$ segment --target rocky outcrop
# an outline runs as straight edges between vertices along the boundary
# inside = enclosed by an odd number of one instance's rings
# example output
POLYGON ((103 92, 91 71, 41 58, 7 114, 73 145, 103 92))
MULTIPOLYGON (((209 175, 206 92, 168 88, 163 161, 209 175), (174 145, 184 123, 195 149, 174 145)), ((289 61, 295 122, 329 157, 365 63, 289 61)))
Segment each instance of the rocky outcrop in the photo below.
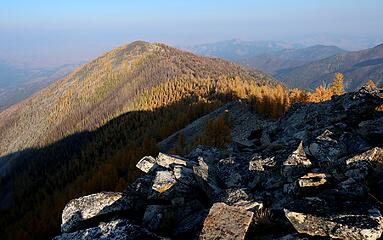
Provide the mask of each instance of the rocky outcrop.
MULTIPOLYGON (((242 126, 237 128, 241 135, 238 139, 244 139, 244 135, 249 135, 243 143, 236 141, 222 149, 199 146, 183 157, 161 153, 156 157, 143 157, 136 166, 145 174, 128 186, 124 193, 99 193, 73 200, 64 208, 62 234, 55 239, 159 239, 163 238, 178 239, 252 239, 256 238, 277 239, 308 239, 314 237, 341 239, 380 239, 383 231, 383 195, 381 187, 383 176, 383 138, 380 124, 383 114, 373 109, 383 103, 382 89, 363 88, 359 91, 335 97, 330 101, 317 104, 296 104, 279 120, 274 122, 255 117, 257 126, 253 126, 250 131, 244 131, 242 126)), ((245 116, 253 114, 250 110, 245 116)))
POLYGON ((320 199, 315 197, 316 198, 307 198, 295 201, 284 210, 287 217, 299 233, 305 233, 314 236, 328 236, 335 239, 377 239, 381 236, 383 220, 382 216, 377 208, 366 203, 354 202, 347 201, 341 202, 333 202, 320 199))

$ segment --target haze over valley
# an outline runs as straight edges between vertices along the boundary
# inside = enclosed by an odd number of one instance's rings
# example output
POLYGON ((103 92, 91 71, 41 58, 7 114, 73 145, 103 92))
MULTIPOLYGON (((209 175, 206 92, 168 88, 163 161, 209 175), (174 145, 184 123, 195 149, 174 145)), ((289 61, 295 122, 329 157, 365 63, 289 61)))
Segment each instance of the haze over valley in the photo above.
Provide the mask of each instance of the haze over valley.
POLYGON ((331 0, 309 1, 300 0, 176 1, 161 0, 119 1, 84 0, 80 1, 16 0, 0 2, 0 240, 31 239, 77 240, 90 239, 187 240, 314 239, 378 240, 383 238, 383 35, 381 24, 383 2, 379 0, 331 0))

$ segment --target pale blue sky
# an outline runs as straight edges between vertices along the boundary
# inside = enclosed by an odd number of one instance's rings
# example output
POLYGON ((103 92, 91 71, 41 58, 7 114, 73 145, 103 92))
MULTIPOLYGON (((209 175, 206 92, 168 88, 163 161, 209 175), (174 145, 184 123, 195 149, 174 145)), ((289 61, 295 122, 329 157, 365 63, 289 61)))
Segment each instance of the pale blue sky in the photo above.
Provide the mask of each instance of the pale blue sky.
POLYGON ((26 62, 57 64, 88 59, 116 46, 138 39, 163 42, 175 45, 181 45, 210 42, 235 38, 247 40, 270 40, 291 41, 307 43, 335 43, 347 48, 360 48, 383 40, 382 14, 383 10, 383 0, 232 0, 138 0, 134 1, 102 0, 5 0, 0 2, 0 58, 9 58, 22 59, 26 62))

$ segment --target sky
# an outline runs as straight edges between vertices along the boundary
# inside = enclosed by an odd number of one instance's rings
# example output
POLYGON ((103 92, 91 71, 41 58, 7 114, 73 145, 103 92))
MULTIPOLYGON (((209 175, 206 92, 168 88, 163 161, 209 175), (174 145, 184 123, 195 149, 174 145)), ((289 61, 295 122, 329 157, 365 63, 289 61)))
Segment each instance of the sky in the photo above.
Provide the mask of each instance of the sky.
POLYGON ((120 45, 136 40, 163 42, 171 45, 182 46, 232 39, 251 40, 273 40, 309 44, 334 44, 347 49, 354 50, 372 46, 383 41, 383 29, 382 24, 383 0, 214 0, 68 0, 0 0, 0 58, 38 66, 56 65, 86 61, 120 45))

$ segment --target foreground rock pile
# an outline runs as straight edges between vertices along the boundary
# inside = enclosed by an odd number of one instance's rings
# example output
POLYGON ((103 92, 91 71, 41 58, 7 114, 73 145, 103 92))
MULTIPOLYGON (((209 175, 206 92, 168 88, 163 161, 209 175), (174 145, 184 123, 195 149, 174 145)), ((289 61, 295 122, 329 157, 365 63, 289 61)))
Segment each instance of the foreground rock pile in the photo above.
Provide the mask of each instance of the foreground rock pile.
POLYGON ((155 158, 148 156, 140 160, 137 165, 145 174, 128 187, 123 193, 103 192, 73 200, 66 205, 62 217, 62 234, 54 239, 245 239, 308 239, 312 238, 359 239, 380 239, 383 231, 383 143, 383 113, 373 110, 383 103, 383 90, 364 87, 359 91, 334 98, 330 101, 317 104, 294 105, 284 117, 276 122, 266 120, 256 128, 256 134, 249 132, 249 140, 254 144, 244 146, 234 141, 225 151, 199 146, 189 154, 183 157, 161 153, 155 158))

